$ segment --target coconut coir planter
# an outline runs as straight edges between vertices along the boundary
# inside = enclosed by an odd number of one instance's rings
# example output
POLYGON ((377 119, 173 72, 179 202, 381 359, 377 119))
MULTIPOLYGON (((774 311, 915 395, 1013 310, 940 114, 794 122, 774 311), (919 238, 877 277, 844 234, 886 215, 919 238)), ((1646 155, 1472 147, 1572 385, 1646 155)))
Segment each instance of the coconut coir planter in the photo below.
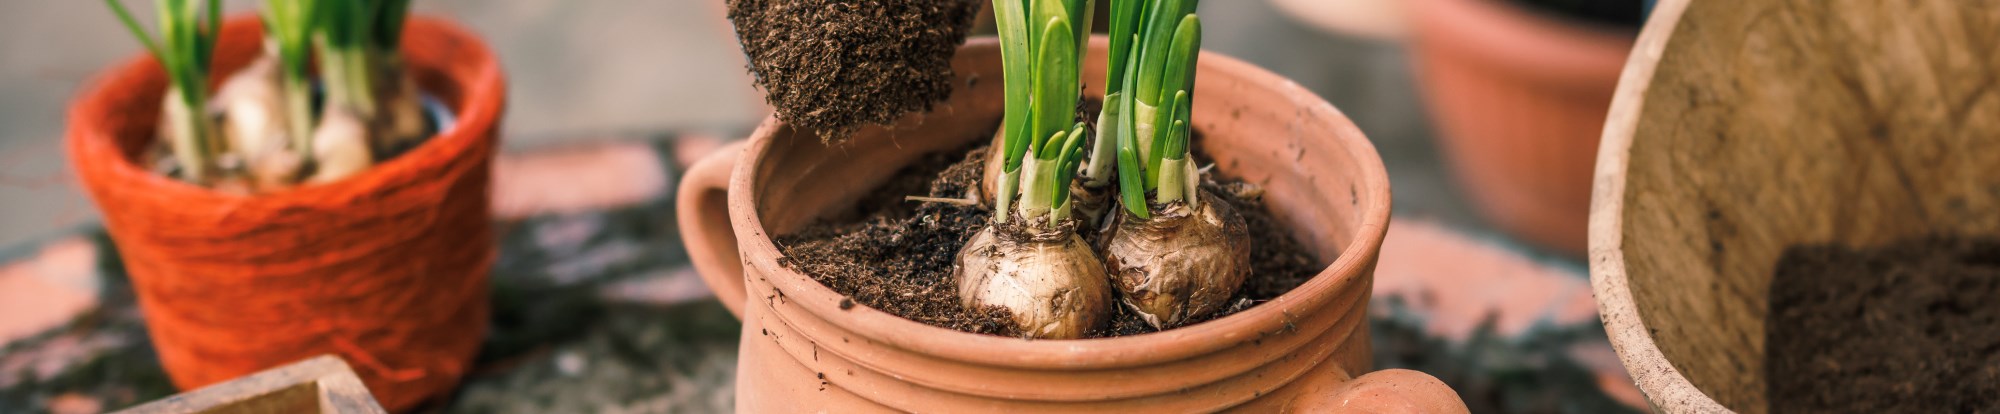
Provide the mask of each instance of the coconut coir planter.
MULTIPOLYGON (((746 143, 724 149, 694 166, 681 188, 679 219, 698 271, 743 322, 737 406, 748 413, 810 409, 1002 412, 1018 410, 1321 411, 1339 407, 1427 412, 1464 412, 1454 392, 1427 375, 1406 370, 1370 371, 1366 313, 1373 266, 1390 216, 1389 183, 1372 146, 1346 118, 1321 99, 1268 72, 1228 57, 1202 53, 1195 107, 1199 144, 1225 173, 1263 186, 1272 212, 1318 258, 1332 264, 1289 293, 1223 318, 1160 332, 1082 340, 1036 340, 963 332, 913 321, 854 302, 785 264, 774 240, 845 211, 928 154, 962 149, 990 138, 1002 114, 1001 57, 995 40, 979 37, 960 49, 953 60, 955 93, 928 113, 910 115, 891 128, 864 128, 843 146, 825 147, 812 133, 769 118, 746 143)), ((1103 79, 1105 41, 1093 40, 1083 79, 1103 79)))
POLYGON ((1991 8, 1956 2, 1922 3, 1882 0, 1823 3, 1671 0, 1660 2, 1630 58, 1603 135, 1591 219, 1591 279, 1609 340, 1656 411, 1666 413, 1977 412, 1995 407, 1994 382, 2000 363, 1993 299, 2000 212, 2000 120, 1990 116, 2000 105, 1982 86, 1999 67, 1986 45, 2000 22, 1962 18, 1991 8))
MULTIPOLYGON (((137 58, 115 68, 79 96, 71 108, 67 144, 74 167, 105 217, 105 223, 132 278, 155 347, 176 387, 194 389, 315 355, 334 352, 352 363, 364 381, 391 410, 406 409, 452 388, 467 369, 488 325, 487 274, 494 256, 487 195, 498 126, 506 97, 498 60, 473 33, 438 19, 414 18, 407 23, 400 49, 420 86, 456 114, 456 122, 411 151, 338 181, 259 195, 230 194, 182 182, 142 167, 156 135, 167 78, 154 58, 137 58)), ((214 83, 248 64, 260 51, 263 29, 256 17, 235 17, 224 23, 215 54, 214 83)))

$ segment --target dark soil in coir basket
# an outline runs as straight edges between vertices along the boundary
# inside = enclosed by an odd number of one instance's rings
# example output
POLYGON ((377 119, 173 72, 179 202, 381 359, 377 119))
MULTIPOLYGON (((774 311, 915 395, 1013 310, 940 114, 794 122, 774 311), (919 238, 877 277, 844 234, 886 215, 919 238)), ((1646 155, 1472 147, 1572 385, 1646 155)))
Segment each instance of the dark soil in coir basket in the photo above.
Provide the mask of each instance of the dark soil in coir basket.
MULTIPOLYGON (((987 223, 990 212, 979 206, 904 201, 904 196, 917 195, 944 198, 964 198, 979 181, 986 150, 982 145, 968 150, 936 152, 898 173, 897 177, 862 200, 854 210, 815 223, 798 232, 777 237, 783 265, 806 274, 856 303, 931 325, 967 332, 1018 336, 1008 313, 997 307, 980 310, 962 308, 951 271, 960 247, 987 223)), ((1229 307, 1209 319, 1232 314, 1274 298, 1302 284, 1326 266, 1295 241, 1254 196, 1238 196, 1254 190, 1239 181, 1203 184, 1243 214, 1252 236, 1252 273, 1229 307)), ((1118 312, 1106 326, 1091 333, 1089 337, 1125 336, 1155 331, 1123 306, 1112 306, 1118 312)))
POLYGON ((889 124, 905 113, 924 109, 950 96, 954 74, 949 63, 958 46, 962 44, 984 0, 727 0, 728 15, 749 61, 749 68, 779 118, 791 124, 816 131, 824 141, 840 141, 863 124, 889 124))
POLYGON ((1845 412, 1866 413, 1905 412, 1943 413, 2000 412, 2000 238, 1930 237, 1899 242, 1881 248, 1857 250, 1839 246, 1798 246, 1787 250, 1778 263, 1770 289, 1770 309, 1766 322, 1765 374, 1771 411, 1811 413, 1845 412))

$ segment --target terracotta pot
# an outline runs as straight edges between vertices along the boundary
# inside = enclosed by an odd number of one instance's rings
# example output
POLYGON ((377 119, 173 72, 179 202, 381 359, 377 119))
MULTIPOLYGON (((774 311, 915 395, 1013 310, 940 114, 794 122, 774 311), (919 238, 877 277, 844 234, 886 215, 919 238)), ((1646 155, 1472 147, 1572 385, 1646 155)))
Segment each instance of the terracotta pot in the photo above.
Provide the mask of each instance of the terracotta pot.
MULTIPOLYGON (((226 194, 165 177, 143 167, 148 146, 153 143, 166 81, 160 66, 148 55, 114 68, 81 94, 71 108, 67 144, 72 163, 100 210, 132 280, 155 347, 168 374, 180 389, 193 389, 320 354, 334 353, 351 362, 385 407, 400 411, 453 388, 476 354, 487 325, 486 277, 496 251, 489 221, 487 189, 506 90, 498 61, 476 36, 448 22, 420 17, 409 20, 401 48, 421 87, 451 108, 458 118, 440 134, 400 156, 340 181, 256 196, 226 194)), ((216 53, 214 83, 247 64, 260 50, 263 34, 256 16, 240 16, 226 21, 216 53)))
MULTIPOLYGON (((698 270, 729 307, 744 319, 736 408, 749 412, 905 410, 954 412, 1063 411, 1303 411, 1315 407, 1374 407, 1390 412, 1464 412, 1454 392, 1427 375, 1394 369, 1353 378, 1370 370, 1366 313, 1373 268, 1390 215, 1390 191, 1380 160, 1362 133, 1331 105, 1290 82, 1235 59, 1208 53, 1201 55, 1195 120, 1207 139, 1199 143, 1227 172, 1264 185, 1278 218, 1298 229, 1297 238, 1332 265, 1307 283, 1280 298, 1225 318, 1164 332, 1105 339, 1037 341, 960 332, 918 323, 864 306, 841 309, 842 296, 781 264, 771 235, 792 233, 826 214, 843 210, 926 153, 958 148, 989 137, 1003 112, 999 52, 993 38, 976 38, 960 49, 954 61, 959 90, 929 113, 911 115, 892 129, 867 128, 848 144, 833 149, 777 120, 769 118, 748 141, 698 162, 680 188, 679 221, 698 270)), ((1094 38, 1085 79, 1102 77, 1105 42, 1094 38)))
POLYGON ((1864 248, 1932 234, 2000 235, 2000 138, 2000 122, 1987 115, 2000 108, 1983 85, 2000 68, 1983 33, 2000 30, 2000 22, 1962 18, 1991 9, 1970 3, 1886 1, 1819 2, 1666 0, 1658 4, 1633 53, 1609 117, 1598 162, 1590 230, 1592 283, 1608 336, 1641 390, 1660 413, 1772 412, 1766 393, 1766 325, 1773 272, 1781 254, 1792 245, 1833 243, 1864 248), (1784 16, 1786 24, 1771 24, 1770 16, 1784 16))
POLYGON ((1498 0, 1411 0, 1413 56, 1424 98, 1438 128, 1439 143, 1459 183, 1486 218, 1521 239, 1579 257, 1586 247, 1586 226, 1597 142, 1616 81, 1633 40, 1633 35, 1551 19, 1498 0))

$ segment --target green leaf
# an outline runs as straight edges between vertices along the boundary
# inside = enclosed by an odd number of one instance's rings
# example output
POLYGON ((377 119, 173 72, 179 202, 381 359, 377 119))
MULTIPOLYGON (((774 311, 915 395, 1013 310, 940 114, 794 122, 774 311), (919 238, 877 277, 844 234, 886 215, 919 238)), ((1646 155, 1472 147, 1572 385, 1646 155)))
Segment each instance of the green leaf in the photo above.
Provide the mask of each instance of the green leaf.
MULTIPOLYGON (((1157 187, 1154 202, 1161 204, 1166 204, 1186 200, 1191 193, 1187 190, 1190 181, 1188 160, 1182 159, 1171 159, 1161 162, 1157 187)), ((1169 128, 1182 127, 1179 123, 1169 128)))
MULTIPOLYGON (((1062 17, 1049 19, 1044 31, 1044 40, 1037 61, 1033 111, 1035 115, 1034 132, 1036 137, 1046 137, 1063 130, 1075 120, 1075 105, 1078 98, 1076 48, 1070 26, 1062 17)), ((1045 140, 1033 146, 1036 157, 1042 159, 1054 159, 1061 154, 1050 151, 1050 140, 1045 140)))
MULTIPOLYGON (((1022 159, 1028 148, 1030 117, 1029 89, 1031 85, 1029 38, 1023 0, 993 0, 997 31, 1000 39, 1003 66, 1005 111, 1003 133, 1004 171, 1015 172, 1019 170, 1022 159)), ((1012 198, 1013 194, 1002 194, 995 197, 1002 199, 1012 198)), ((1004 216, 1005 211, 997 213, 1004 216)))
MULTIPOLYGON (((1142 36, 1154 5, 1162 0, 1139 0, 1131 4, 1132 21, 1131 34, 1137 36, 1142 36)), ((1136 49, 1141 47, 1137 38, 1131 47, 1136 49)))
POLYGON ((192 108, 198 108, 199 97, 206 92, 205 74, 200 69, 198 54, 199 33, 194 29, 196 12, 190 9, 186 0, 163 0, 158 3, 161 23, 160 27, 164 53, 161 60, 174 84, 184 89, 184 101, 192 108))
POLYGON ((1113 72, 1107 79, 1122 80, 1106 89, 1121 92, 1121 110, 1118 168, 1121 200, 1129 212, 1141 217, 1146 217, 1145 194, 1166 184, 1168 176, 1188 175, 1180 172, 1164 173, 1165 164, 1187 165, 1192 124, 1192 94, 1202 34, 1201 22, 1195 14, 1199 0, 1113 0, 1115 8, 1111 20, 1114 52, 1109 65, 1113 72), (1129 43, 1116 40, 1130 39, 1129 43))
POLYGON ((393 51, 399 49, 401 36, 410 11, 410 0, 384 0, 379 8, 375 25, 377 32, 375 36, 377 49, 383 51, 393 51))
POLYGON ((104 0, 108 7, 112 9, 121 22, 142 44, 157 60, 162 60, 163 51, 158 43, 137 21, 130 13, 128 9, 118 0, 104 0))
MULTIPOLYGON (((1125 128, 1129 130, 1118 136, 1118 158, 1117 162, 1121 203, 1132 214, 1140 218, 1150 218, 1145 200, 1145 166, 1141 163, 1136 134, 1129 132, 1131 123, 1127 122, 1125 128)), ((1128 105, 1131 99, 1127 99, 1128 105)))
POLYGON ((1162 93, 1165 88, 1160 82, 1164 70, 1166 53, 1173 36, 1174 25, 1179 22, 1186 4, 1185 0, 1159 0, 1152 5, 1140 34, 1140 42, 1137 46, 1140 50, 1140 57, 1138 61, 1139 82, 1135 98, 1145 103, 1157 106, 1164 97, 1162 93))
POLYGON ((1192 111, 1192 95, 1184 91, 1179 91, 1175 96, 1176 109, 1172 111, 1174 115, 1164 141, 1168 143, 1164 150, 1166 159, 1187 159, 1191 141, 1192 111))
MULTIPOLYGON (((1028 47, 1031 52, 1039 53, 1047 40, 1047 33, 1042 30, 1046 22, 1052 19, 1066 19, 1069 13, 1063 9, 1062 0, 1026 0, 1027 24, 1029 39, 1028 47)), ((1038 62, 1039 56, 1030 57, 1031 63, 1038 62)), ((1037 138, 1047 138, 1038 134, 1037 138)))
POLYGON ((1145 5, 1145 0, 1111 0, 1108 32, 1109 42, 1109 52, 1107 56, 1107 76, 1105 87, 1106 95, 1121 92, 1133 60, 1137 58, 1131 54, 1145 5))
POLYGON ((1170 124, 1177 120, 1184 120, 1184 114, 1176 114, 1185 109, 1182 101, 1190 99, 1195 69, 1194 64, 1199 52, 1201 33, 1200 18, 1191 14, 1182 18, 1174 31, 1173 41, 1169 46, 1162 65, 1164 70, 1160 82, 1162 89, 1162 116, 1153 118, 1155 132, 1162 135, 1153 137, 1152 159, 1148 166, 1157 165, 1160 160, 1184 156, 1185 146, 1180 146, 1181 152, 1166 148, 1168 143, 1179 138, 1167 133, 1170 124))
POLYGON ((1193 91, 1196 62, 1199 56, 1201 40, 1203 33, 1201 21, 1198 16, 1190 14, 1182 19, 1174 32, 1173 41, 1166 56, 1165 67, 1161 85, 1163 93, 1171 93, 1171 91, 1193 91))
MULTIPOLYGON (((220 24, 222 19, 221 14, 221 6, 218 0, 207 0, 206 9, 208 13, 207 20, 207 32, 206 36, 211 39, 219 38, 221 33, 220 24)), ((212 57, 214 40, 210 40, 208 49, 204 54, 204 61, 212 57)))
POLYGON ((205 183, 208 176, 210 153, 217 148, 213 122, 201 111, 206 108, 210 59, 216 37, 216 19, 203 19, 216 13, 215 0, 157 0, 155 4, 159 24, 157 37, 149 36, 121 2, 107 1, 122 23, 138 37, 160 64, 169 81, 168 93, 171 97, 162 110, 162 128, 173 130, 170 146, 175 158, 182 164, 181 177, 195 183, 205 183))
MULTIPOLYGON (((1068 18, 1073 27, 1072 37, 1081 45, 1087 44, 1094 21, 1095 5, 1095 0, 1067 0, 1066 8, 1071 12, 1068 18)), ((1088 49, 1080 46, 1077 51, 1083 52, 1088 49)), ((1080 55, 1078 61, 1082 60, 1080 55)))
POLYGON ((1067 137, 1058 148, 1058 155, 1055 159, 1064 165, 1063 169, 1068 176, 1072 176, 1075 170, 1074 166, 1080 162, 1084 143, 1089 141, 1086 125, 1078 121, 1068 132, 1067 137))
POLYGON ((1150 158, 1146 160, 1146 182, 1150 184, 1147 189, 1156 189, 1151 184, 1156 182, 1159 177, 1163 160, 1171 158, 1168 154, 1170 142, 1174 140, 1169 130, 1169 126, 1177 116, 1175 112, 1181 108, 1177 100, 1188 98, 1184 92, 1177 93, 1163 102, 1164 106, 1160 108, 1161 112, 1156 116, 1155 136, 1150 142, 1152 147, 1144 154, 1149 154, 1150 158))
POLYGON ((1064 132, 1061 145, 1057 149, 1059 156, 1052 158, 1057 166, 1053 179, 1054 187, 1048 190, 1053 192, 1052 197, 1054 206, 1062 206, 1069 198, 1068 185, 1074 178, 1083 147, 1082 143, 1087 140, 1084 124, 1078 123, 1070 131, 1064 132))
MULTIPOLYGON (((1122 204, 1135 215, 1142 218, 1148 217, 1146 204, 1144 203, 1146 166, 1142 164, 1138 133, 1136 129, 1137 117, 1137 100, 1131 97, 1136 91, 1139 77, 1135 75, 1124 78, 1121 121, 1117 127, 1119 132, 1116 137, 1118 181, 1122 204)), ((1128 55, 1135 64, 1127 71, 1137 71, 1139 34, 1132 34, 1134 49, 1128 51, 1128 55)))
MULTIPOLYGON (((311 135, 316 122, 311 106, 312 93, 309 81, 311 66, 314 15, 319 6, 312 0, 266 0, 263 12, 267 35, 272 39, 277 51, 280 69, 280 95, 284 101, 286 124, 292 148, 311 148, 311 135)), ((310 159, 310 151, 298 151, 300 156, 310 159)))
POLYGON ((288 74, 302 76, 309 71, 311 52, 311 37, 314 30, 313 5, 311 1, 288 0, 266 0, 263 12, 269 36, 275 40, 281 65, 288 74))

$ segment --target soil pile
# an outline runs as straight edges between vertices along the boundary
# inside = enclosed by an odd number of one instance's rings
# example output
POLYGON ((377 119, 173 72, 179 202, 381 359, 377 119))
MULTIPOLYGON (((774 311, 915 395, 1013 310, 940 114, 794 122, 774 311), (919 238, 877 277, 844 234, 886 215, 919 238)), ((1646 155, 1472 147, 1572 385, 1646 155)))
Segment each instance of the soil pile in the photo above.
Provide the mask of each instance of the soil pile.
MULTIPOLYGON (((1018 335, 1008 313, 1002 309, 967 310, 961 307, 951 269, 962 246, 985 225, 990 213, 982 207, 947 203, 923 203, 904 201, 905 196, 918 195, 942 198, 963 198, 980 180, 986 148, 934 153, 900 172, 896 178, 859 202, 856 209, 777 238, 782 264, 806 274, 854 302, 923 323, 968 332, 1010 336, 1018 335)), ((1231 302, 1233 306, 1210 317, 1217 318, 1240 311, 1288 292, 1319 272, 1325 265, 1294 241, 1265 208, 1255 189, 1238 181, 1204 184, 1243 215, 1252 237, 1252 273, 1231 302)), ((1088 337, 1124 336, 1155 331, 1123 306, 1114 306, 1118 313, 1107 326, 1094 331, 1088 337)), ((1089 241, 1093 235, 1086 231, 1079 233, 1089 241)))
POLYGON ((1770 292, 1771 309, 1766 320, 1766 376, 1771 412, 2000 412, 2000 346, 2000 239, 1934 237, 1901 242, 1877 249, 1859 250, 1838 246, 1802 246, 1789 249, 1778 262, 1770 292))
POLYGON ((738 39, 750 62, 748 66, 779 118, 793 125, 817 131, 823 141, 840 141, 864 123, 889 124, 906 112, 928 109, 930 105, 949 97, 953 75, 949 60, 966 35, 983 2, 972 0, 728 0, 728 17, 734 24, 738 39))

